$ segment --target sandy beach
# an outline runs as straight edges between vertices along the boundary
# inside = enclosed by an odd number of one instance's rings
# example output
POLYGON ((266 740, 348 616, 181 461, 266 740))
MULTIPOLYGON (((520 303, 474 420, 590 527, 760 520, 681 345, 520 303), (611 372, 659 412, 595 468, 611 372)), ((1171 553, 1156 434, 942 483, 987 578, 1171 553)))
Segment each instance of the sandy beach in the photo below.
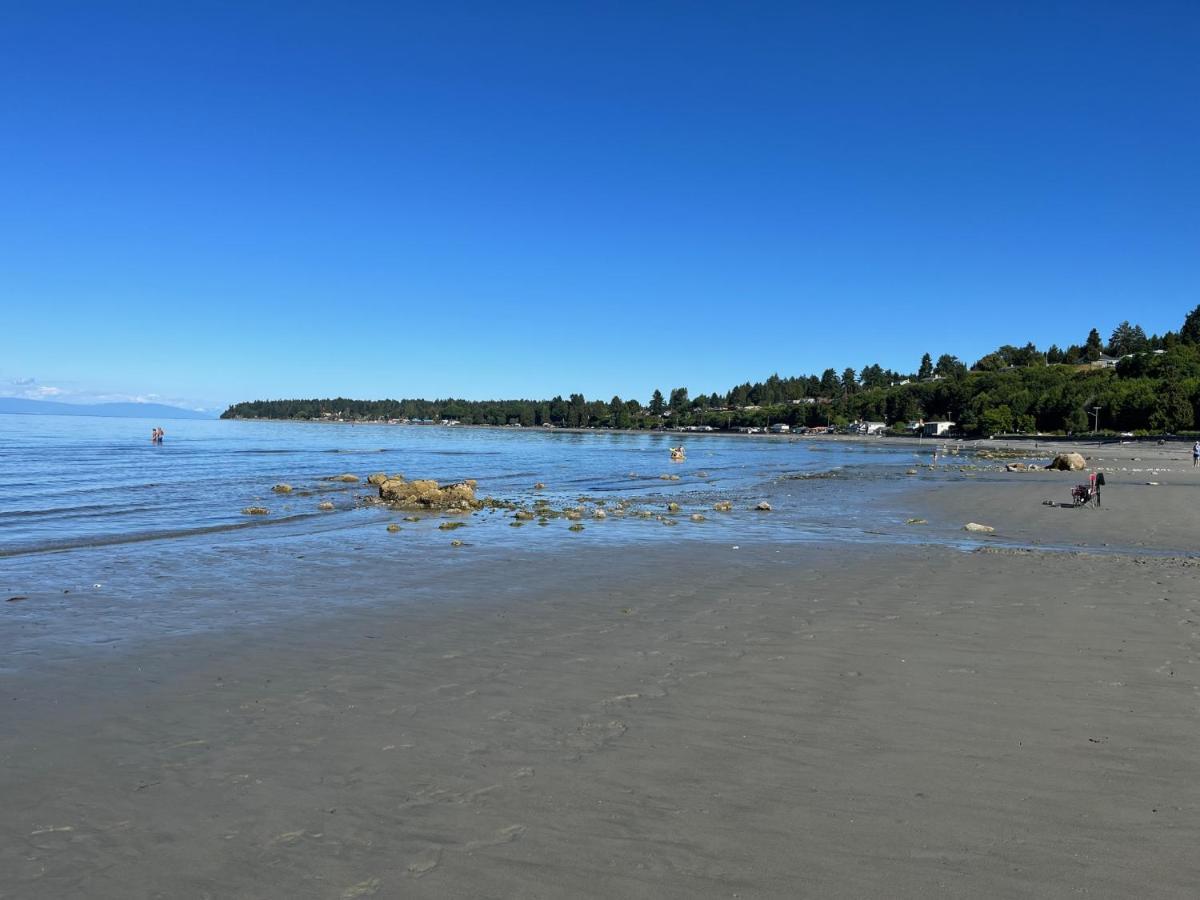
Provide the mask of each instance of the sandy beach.
POLYGON ((122 897, 1193 897, 1200 879, 1200 651, 1200 563, 1192 559, 1197 475, 1180 447, 1087 448, 1110 480, 1100 511, 1043 506, 1042 499, 1066 500, 1078 473, 985 473, 955 481, 913 480, 911 506, 933 529, 958 530, 968 520, 997 528, 964 550, 934 545, 720 545, 698 542, 523 555, 504 562, 470 559, 424 603, 391 604, 420 573, 398 573, 383 559, 313 561, 304 578, 381 601, 320 617, 156 641, 112 651, 64 652, 4 678, 0 890, 3 898, 122 897), (1070 551, 996 546, 998 538, 1070 551))

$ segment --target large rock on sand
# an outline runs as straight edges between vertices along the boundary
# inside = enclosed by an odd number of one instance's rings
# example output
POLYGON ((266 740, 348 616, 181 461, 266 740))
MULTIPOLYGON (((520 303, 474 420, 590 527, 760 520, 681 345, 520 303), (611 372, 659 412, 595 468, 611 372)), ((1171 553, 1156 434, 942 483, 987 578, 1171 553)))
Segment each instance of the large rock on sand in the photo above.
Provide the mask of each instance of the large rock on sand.
POLYGON ((440 486, 436 481, 419 479, 410 481, 402 478, 391 478, 379 484, 379 495, 382 500, 407 509, 475 509, 481 505, 475 498, 474 488, 470 484, 462 483, 440 486))
POLYGON ((1086 460, 1082 455, 1076 452, 1065 453, 1057 454, 1047 468, 1052 470, 1071 471, 1082 470, 1086 468, 1086 460))

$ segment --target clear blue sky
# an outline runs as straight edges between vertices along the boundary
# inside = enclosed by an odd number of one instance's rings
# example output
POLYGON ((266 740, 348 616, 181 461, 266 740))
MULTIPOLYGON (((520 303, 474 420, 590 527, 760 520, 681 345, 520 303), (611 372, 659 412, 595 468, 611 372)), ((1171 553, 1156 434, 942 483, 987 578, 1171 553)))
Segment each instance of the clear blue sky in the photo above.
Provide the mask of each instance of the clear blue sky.
POLYGON ((530 397, 572 392, 646 399, 655 387, 722 392, 739 381, 871 363, 913 371, 922 352, 953 352, 969 362, 1001 343, 1068 344, 1129 317, 1153 333, 1176 327, 1200 298, 1200 3, 1186 2, 506 3, 63 3, 7 2, 0 34, 0 393, 79 399, 140 396, 211 407, 242 399, 320 395, 530 397))

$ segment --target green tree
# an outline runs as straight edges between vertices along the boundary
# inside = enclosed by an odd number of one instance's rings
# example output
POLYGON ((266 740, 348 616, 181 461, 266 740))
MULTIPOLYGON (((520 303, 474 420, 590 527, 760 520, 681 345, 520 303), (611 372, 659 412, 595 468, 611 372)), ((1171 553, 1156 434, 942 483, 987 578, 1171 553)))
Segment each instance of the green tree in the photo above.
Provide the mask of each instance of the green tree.
POLYGON ((567 417, 567 423, 568 427, 586 427, 589 423, 586 400, 582 394, 570 394, 567 417))
POLYGON ((673 388, 670 394, 669 407, 676 412, 681 412, 687 408, 689 401, 688 389, 684 387, 673 388))
POLYGON ((649 409, 650 413, 656 416, 661 416, 665 407, 664 397, 661 391, 656 389, 653 394, 649 404, 649 409))
POLYGON ((1145 352, 1149 347, 1149 340, 1141 326, 1134 326, 1126 319, 1118 325, 1112 333, 1108 347, 1108 353, 1113 356, 1119 357, 1131 354, 1145 352))
POLYGON ((853 394, 857 391, 858 387, 855 370, 853 368, 847 367, 844 371, 841 377, 842 388, 845 395, 853 394))
POLYGON ((1084 356, 1085 360, 1092 362, 1100 359, 1103 349, 1101 338, 1099 332, 1094 328, 1090 331, 1084 346, 1084 356))
POLYGON ((1013 418, 1012 411, 1008 405, 1001 405, 985 409, 979 417, 980 427, 984 434, 994 434, 1007 433, 1013 431, 1013 418))
POLYGON ((1179 341, 1186 344, 1195 345, 1200 344, 1200 304, 1187 315, 1178 335, 1179 341))
POLYGON ((619 396, 614 395, 609 404, 608 416, 609 426, 619 428, 629 426, 617 424, 623 418, 628 418, 623 401, 619 396))
POLYGON ((920 380, 925 380, 930 378, 934 374, 934 369, 932 359, 930 353, 925 353, 921 359, 917 375, 920 380))
POLYGON ((988 372, 998 371, 1004 368, 1008 363, 1000 352, 994 352, 986 355, 976 362, 973 368, 977 371, 988 372))
POLYGON ((828 368, 823 373, 820 380, 820 389, 824 397, 831 397, 837 394, 839 389, 838 377, 836 371, 832 368, 828 368))
POLYGON ((957 357, 950 354, 942 354, 938 359, 934 369, 934 374, 947 378, 952 377, 958 377, 966 373, 966 367, 957 357))
POLYGON ((1159 395, 1157 405, 1149 420, 1151 431, 1172 432, 1191 428, 1194 423, 1194 412, 1193 405, 1183 386, 1179 384, 1173 384, 1159 395))

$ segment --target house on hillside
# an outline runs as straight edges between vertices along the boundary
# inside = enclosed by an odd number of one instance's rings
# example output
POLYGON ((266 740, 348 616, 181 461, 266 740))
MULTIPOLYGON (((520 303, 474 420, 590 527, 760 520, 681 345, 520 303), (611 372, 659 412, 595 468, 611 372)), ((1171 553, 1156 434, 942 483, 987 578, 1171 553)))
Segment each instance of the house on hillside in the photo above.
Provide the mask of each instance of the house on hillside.
POLYGON ((1117 357, 1110 356, 1106 354, 1102 354, 1098 359, 1090 363, 1090 368, 1107 369, 1112 369, 1116 367, 1119 361, 1117 357))
POLYGON ((784 423, 777 423, 770 426, 770 432, 774 434, 786 434, 790 432, 790 426, 784 423))
POLYGON ((956 429, 956 423, 951 421, 932 421, 923 423, 921 433, 922 437, 937 437, 947 435, 956 429))
POLYGON ((883 434, 887 428, 886 422, 874 421, 857 421, 847 427, 847 433, 863 435, 874 435, 883 434))

